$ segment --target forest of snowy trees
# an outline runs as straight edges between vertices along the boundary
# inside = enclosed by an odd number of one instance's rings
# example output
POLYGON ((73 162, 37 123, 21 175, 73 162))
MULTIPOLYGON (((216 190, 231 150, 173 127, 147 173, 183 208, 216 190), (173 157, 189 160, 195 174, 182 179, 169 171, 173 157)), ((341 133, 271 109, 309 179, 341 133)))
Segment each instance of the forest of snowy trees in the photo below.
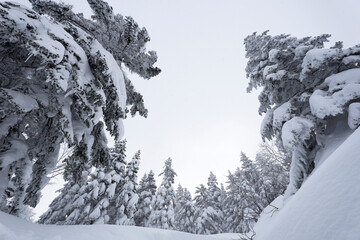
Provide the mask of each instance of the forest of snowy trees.
POLYGON ((241 167, 229 173, 227 186, 219 185, 214 174, 210 173, 207 186, 199 185, 193 198, 187 189, 180 186, 175 190, 173 185, 176 175, 170 158, 166 160, 164 170, 160 175, 164 180, 156 187, 154 172, 150 172, 137 181, 140 161, 140 151, 136 153, 130 161, 126 161, 126 141, 122 139, 122 121, 127 114, 148 116, 141 94, 137 92, 123 71, 124 67, 146 79, 157 75, 161 70, 153 66, 156 61, 156 52, 146 52, 145 45, 150 39, 145 28, 140 28, 132 18, 113 13, 111 8, 106 2, 99 0, 88 0, 93 12, 92 20, 86 19, 80 14, 74 14, 69 5, 48 1, 32 0, 33 10, 9 2, 1 3, 2 36, 1 40, 2 52, 12 53, 3 55, 1 91, 2 107, 1 134, 1 211, 27 219, 30 207, 35 207, 39 202, 42 190, 49 180, 49 175, 60 164, 57 174, 63 174, 66 183, 49 207, 48 211, 41 216, 38 222, 46 224, 104 224, 133 225, 177 230, 201 234, 248 231, 256 221, 264 207, 284 191, 287 181, 287 162, 281 151, 273 152, 275 148, 264 144, 255 161, 251 161, 245 154, 241 154, 241 167), (108 148, 105 129, 114 137, 116 142, 113 148, 108 148), (58 160, 60 148, 70 151, 59 164, 58 160))
POLYGON ((261 145, 255 160, 251 160, 243 153, 241 154, 240 165, 236 170, 228 173, 226 185, 219 184, 215 175, 210 171, 207 184, 198 186, 193 198, 189 190, 179 185, 174 187, 174 180, 177 174, 172 167, 172 158, 167 159, 164 164, 164 170, 159 175, 163 180, 157 188, 154 172, 145 173, 141 180, 137 181, 140 159, 140 152, 137 152, 128 163, 125 156, 126 141, 118 141, 110 151, 113 165, 94 169, 87 181, 83 184, 65 185, 60 194, 51 204, 48 211, 41 216, 38 222, 45 224, 107 224, 128 225, 177 230, 185 232, 200 234, 211 234, 227 232, 248 232, 253 226, 259 217, 262 210, 278 196, 284 192, 288 182, 289 157, 270 143, 265 143, 261 145))
POLYGON ((259 114, 265 115, 261 128, 262 142, 254 159, 250 159, 244 152, 240 154, 238 168, 229 170, 226 183, 219 183, 216 175, 210 171, 207 183, 197 186, 194 197, 186 187, 174 185, 177 174, 171 158, 165 159, 163 171, 157 174, 151 171, 140 177, 138 173, 141 166, 141 154, 140 150, 127 159, 126 142, 123 137, 123 121, 129 115, 147 117, 148 111, 141 96, 125 73, 125 69, 145 79, 150 79, 162 71, 156 66, 157 56, 156 51, 146 51, 146 43, 151 41, 146 29, 140 27, 133 18, 114 13, 112 8, 103 0, 86 0, 94 13, 90 20, 80 14, 75 14, 70 5, 46 0, 30 0, 33 9, 8 2, 0 2, 0 57, 0 211, 28 220, 31 208, 36 207, 40 201, 42 189, 47 185, 52 174, 63 175, 65 184, 44 214, 38 219, 39 224, 80 225, 103 224, 126 225, 175 230, 197 234, 238 233, 251 233, 263 210, 282 194, 286 202, 300 189, 305 181, 321 163, 317 156, 337 128, 348 128, 354 131, 360 124, 360 46, 344 49, 341 41, 329 48, 323 47, 330 35, 300 38, 284 35, 272 36, 267 33, 249 35, 244 42, 248 61, 246 71, 249 81, 248 92, 260 87, 259 103, 259 114), (109 147, 106 132, 116 141, 114 147, 109 147), (68 151, 59 163, 59 151, 68 151), (155 180, 158 175, 163 179, 158 187, 155 180))

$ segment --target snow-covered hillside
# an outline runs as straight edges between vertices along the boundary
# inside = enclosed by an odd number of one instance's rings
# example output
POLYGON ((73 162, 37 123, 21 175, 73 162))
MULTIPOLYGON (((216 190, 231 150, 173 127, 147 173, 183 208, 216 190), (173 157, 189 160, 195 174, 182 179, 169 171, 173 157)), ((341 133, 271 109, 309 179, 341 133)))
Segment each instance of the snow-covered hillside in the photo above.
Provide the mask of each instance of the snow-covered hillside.
MULTIPOLYGON (((332 153, 329 156, 307 180, 297 193, 293 197, 289 199, 284 208, 277 212, 274 212, 273 217, 268 217, 273 213, 264 214, 255 228, 256 236, 256 240, 337 240, 341 239, 352 240, 360 240, 360 168, 360 128, 352 134, 332 153)), ((279 200, 274 204, 278 204, 279 200)))
POLYGON ((35 224, 0 212, 0 239, 3 240, 100 240, 98 239, 107 240, 158 240, 209 240, 213 239, 220 240, 231 240, 240 238, 239 234, 200 235, 196 235, 187 233, 166 230, 128 226, 103 225, 69 226, 45 225, 35 224))

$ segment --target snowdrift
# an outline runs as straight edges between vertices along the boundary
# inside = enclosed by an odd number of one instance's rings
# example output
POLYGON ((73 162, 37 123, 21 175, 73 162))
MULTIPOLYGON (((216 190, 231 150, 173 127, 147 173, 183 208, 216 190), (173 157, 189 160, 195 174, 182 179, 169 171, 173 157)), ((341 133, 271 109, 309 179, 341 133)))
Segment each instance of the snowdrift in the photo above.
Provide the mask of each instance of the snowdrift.
POLYGON ((184 240, 228 240, 239 239, 239 234, 224 234, 205 236, 207 235, 197 235, 181 232, 157 229, 137 227, 133 226, 98 225, 76 225, 70 226, 48 225, 43 225, 32 223, 4 213, 0 212, 0 240, 120 240, 184 240))
POLYGON ((255 240, 354 240, 360 240, 360 131, 358 128, 354 133, 347 138, 318 168, 306 181, 297 193, 288 201, 284 207, 269 219, 269 215, 264 214, 255 228, 256 236, 255 240))

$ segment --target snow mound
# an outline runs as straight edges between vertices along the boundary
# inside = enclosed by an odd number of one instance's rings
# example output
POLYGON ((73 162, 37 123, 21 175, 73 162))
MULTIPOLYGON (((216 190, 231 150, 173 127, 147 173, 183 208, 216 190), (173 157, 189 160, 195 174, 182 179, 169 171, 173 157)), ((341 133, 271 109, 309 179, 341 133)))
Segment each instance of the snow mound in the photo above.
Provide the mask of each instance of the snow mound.
POLYGON ((174 231, 138 227, 132 226, 98 225, 77 225, 69 226, 45 225, 35 224, 0 212, 0 239, 3 240, 97 240, 101 239, 108 240, 116 240, 120 239, 125 240, 186 240, 209 240, 213 239, 220 240, 226 240, 239 239, 239 234, 229 234, 207 235, 197 235, 174 231))
POLYGON ((345 140, 318 168, 306 181, 296 194, 292 197, 282 209, 272 217, 272 220, 255 228, 256 234, 256 240, 306 240, 310 239, 323 240, 337 240, 341 239, 352 240, 360 240, 360 173, 360 129, 357 129, 354 133, 345 140))

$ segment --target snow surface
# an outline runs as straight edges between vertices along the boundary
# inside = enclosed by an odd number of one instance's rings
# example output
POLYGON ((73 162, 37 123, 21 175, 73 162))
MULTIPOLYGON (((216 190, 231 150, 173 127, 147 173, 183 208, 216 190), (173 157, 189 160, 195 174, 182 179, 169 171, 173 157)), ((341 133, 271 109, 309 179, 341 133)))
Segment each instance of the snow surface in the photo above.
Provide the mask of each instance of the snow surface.
POLYGON ((146 228, 131 226, 99 225, 88 225, 84 226, 80 225, 72 226, 45 225, 35 224, 13 216, 0 212, 0 239, 3 240, 100 240, 98 239, 107 240, 189 240, 209 240, 213 239, 222 240, 231 240, 240 238, 240 234, 198 235, 174 231, 165 230, 150 228, 146 228))
MULTIPOLYGON (((360 129, 358 129, 345 140, 317 169, 305 182, 299 190, 287 203, 280 211, 275 212, 271 220, 267 221, 267 224, 261 224, 255 227, 256 235, 255 240, 337 240, 341 239, 352 240, 360 240, 360 173, 360 129)), ((264 220, 260 219, 259 224, 264 220)))

